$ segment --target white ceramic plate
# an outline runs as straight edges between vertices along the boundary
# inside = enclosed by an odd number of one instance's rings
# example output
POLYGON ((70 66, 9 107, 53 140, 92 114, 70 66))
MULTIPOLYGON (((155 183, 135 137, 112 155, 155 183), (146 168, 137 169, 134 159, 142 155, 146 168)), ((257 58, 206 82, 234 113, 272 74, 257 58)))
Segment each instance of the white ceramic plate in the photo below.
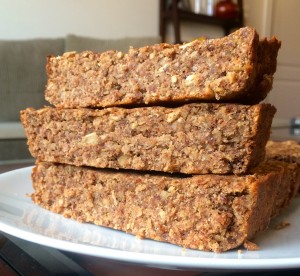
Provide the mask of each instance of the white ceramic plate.
POLYGON ((300 267, 300 197, 296 198, 285 212, 273 222, 273 226, 283 221, 288 221, 291 225, 280 230, 271 229, 261 234, 255 241, 260 247, 259 251, 234 250, 220 254, 200 251, 183 249, 174 245, 148 240, 140 240, 129 234, 90 224, 82 224, 70 219, 66 219, 61 216, 45 210, 33 204, 27 195, 33 191, 30 177, 32 166, 6 173, 0 175, 0 230, 14 236, 36 243, 68 251, 133 263, 137 263, 154 267, 189 269, 230 269, 263 269, 296 268, 300 267))

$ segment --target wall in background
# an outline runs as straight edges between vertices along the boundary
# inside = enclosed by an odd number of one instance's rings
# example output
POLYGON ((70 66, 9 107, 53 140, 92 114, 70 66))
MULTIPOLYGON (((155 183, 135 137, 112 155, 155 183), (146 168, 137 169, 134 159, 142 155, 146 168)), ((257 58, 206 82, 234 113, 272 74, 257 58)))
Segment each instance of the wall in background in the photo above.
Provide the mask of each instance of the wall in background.
POLYGON ((273 89, 268 98, 270 102, 277 107, 276 117, 289 119, 293 117, 300 117, 300 38, 299 34, 300 20, 299 13, 300 15, 300 5, 298 0, 272 0, 272 14, 270 27, 272 32, 283 42, 278 56, 277 71, 275 75, 273 89))
POLYGON ((267 0, 262 0, 264 1, 258 0, 245 0, 243 1, 244 9, 244 17, 245 25, 253 27, 257 30, 260 35, 266 35, 264 27, 265 17, 266 17, 264 7, 264 2, 269 1, 267 0))
POLYGON ((46 37, 62 37, 69 33, 99 38, 119 38, 129 36, 157 36, 159 32, 159 23, 158 19, 159 13, 159 1, 136 0, 52 0, 0 0, 0 39, 22 39, 46 37))

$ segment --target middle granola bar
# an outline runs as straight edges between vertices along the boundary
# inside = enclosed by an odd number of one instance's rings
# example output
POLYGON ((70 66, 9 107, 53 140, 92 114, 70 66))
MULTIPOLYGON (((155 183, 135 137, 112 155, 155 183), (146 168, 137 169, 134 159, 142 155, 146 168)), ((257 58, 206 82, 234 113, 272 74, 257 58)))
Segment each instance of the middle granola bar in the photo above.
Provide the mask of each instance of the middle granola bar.
POLYGON ((173 108, 159 106, 127 109, 123 108, 108 108, 100 110, 88 109, 59 109, 48 107, 38 110, 29 108, 21 112, 21 118, 28 140, 29 149, 33 157, 41 161, 55 162, 83 166, 88 166, 102 168, 129 169, 150 171, 179 172, 189 174, 204 174, 208 173, 221 174, 244 174, 263 160, 265 153, 265 146, 269 137, 271 124, 276 109, 270 104, 245 105, 231 104, 195 103, 173 108))

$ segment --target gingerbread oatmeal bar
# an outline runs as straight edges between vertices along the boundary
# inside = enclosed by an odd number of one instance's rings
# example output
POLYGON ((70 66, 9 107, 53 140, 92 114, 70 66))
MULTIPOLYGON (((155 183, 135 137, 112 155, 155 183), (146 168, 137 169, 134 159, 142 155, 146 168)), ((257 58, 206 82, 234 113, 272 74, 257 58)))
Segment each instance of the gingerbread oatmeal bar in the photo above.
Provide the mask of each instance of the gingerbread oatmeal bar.
POLYGON ((242 176, 228 175, 200 175, 184 177, 165 173, 159 174, 152 174, 123 171, 96 169, 43 162, 37 163, 32 174, 34 192, 31 196, 33 202, 51 211, 82 222, 90 222, 95 224, 120 230, 137 236, 170 243, 188 248, 211 251, 220 252, 232 249, 255 237, 258 232, 267 228, 272 214, 276 213, 274 202, 284 195, 277 192, 281 189, 282 180, 287 181, 291 170, 286 167, 294 165, 278 161, 269 161, 254 169, 251 174, 242 176))
POLYGON ((173 108, 160 107, 120 108, 106 108, 101 110, 89 109, 61 109, 48 107, 38 110, 30 108, 21 112, 21 118, 28 140, 29 149, 33 157, 41 161, 64 163, 79 166, 88 166, 102 168, 129 169, 150 171, 179 172, 189 174, 215 173, 226 174, 230 173, 241 174, 256 166, 264 159, 265 151, 265 145, 269 137, 271 124, 275 109, 271 104, 260 104, 251 106, 234 104, 195 103, 173 108))
POLYGON ((286 162, 290 163, 294 163, 298 165, 299 174, 298 181, 295 186, 291 189, 290 193, 292 197, 294 193, 300 192, 300 145, 297 141, 293 140, 281 141, 271 141, 271 140, 267 142, 266 149, 267 155, 266 153, 266 158, 270 160, 277 160, 286 162))
POLYGON ((265 38, 260 40, 255 30, 246 26, 223 38, 213 39, 202 41, 197 40, 181 45, 159 44, 135 49, 131 47, 127 53, 112 51, 97 53, 87 51, 79 53, 69 52, 57 57, 52 56, 48 57, 47 66, 48 80, 45 93, 46 100, 57 107, 66 108, 91 107, 104 107, 128 105, 133 106, 164 104, 178 102, 182 103, 199 101, 212 102, 236 102, 248 104, 255 104, 264 99, 272 87, 274 72, 275 74, 277 56, 281 43, 274 37, 269 40, 265 38))
POLYGON ((300 167, 300 145, 297 141, 293 140, 279 141, 273 141, 271 140, 266 143, 267 157, 268 159, 272 159, 293 163, 297 163, 300 167))

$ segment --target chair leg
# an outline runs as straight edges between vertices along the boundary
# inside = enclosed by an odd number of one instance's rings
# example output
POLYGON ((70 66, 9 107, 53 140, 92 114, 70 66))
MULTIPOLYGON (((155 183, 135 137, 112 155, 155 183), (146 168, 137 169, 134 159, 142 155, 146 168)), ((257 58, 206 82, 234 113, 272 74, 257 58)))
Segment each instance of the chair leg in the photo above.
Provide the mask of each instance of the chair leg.
POLYGON ((179 43, 181 42, 180 29, 179 15, 178 6, 178 0, 172 0, 172 19, 174 28, 175 42, 175 43, 179 43))
POLYGON ((160 15, 159 13, 160 18, 160 22, 159 31, 161 39, 161 42, 165 42, 166 36, 166 19, 165 15, 166 7, 166 1, 164 0, 160 0, 160 15))

